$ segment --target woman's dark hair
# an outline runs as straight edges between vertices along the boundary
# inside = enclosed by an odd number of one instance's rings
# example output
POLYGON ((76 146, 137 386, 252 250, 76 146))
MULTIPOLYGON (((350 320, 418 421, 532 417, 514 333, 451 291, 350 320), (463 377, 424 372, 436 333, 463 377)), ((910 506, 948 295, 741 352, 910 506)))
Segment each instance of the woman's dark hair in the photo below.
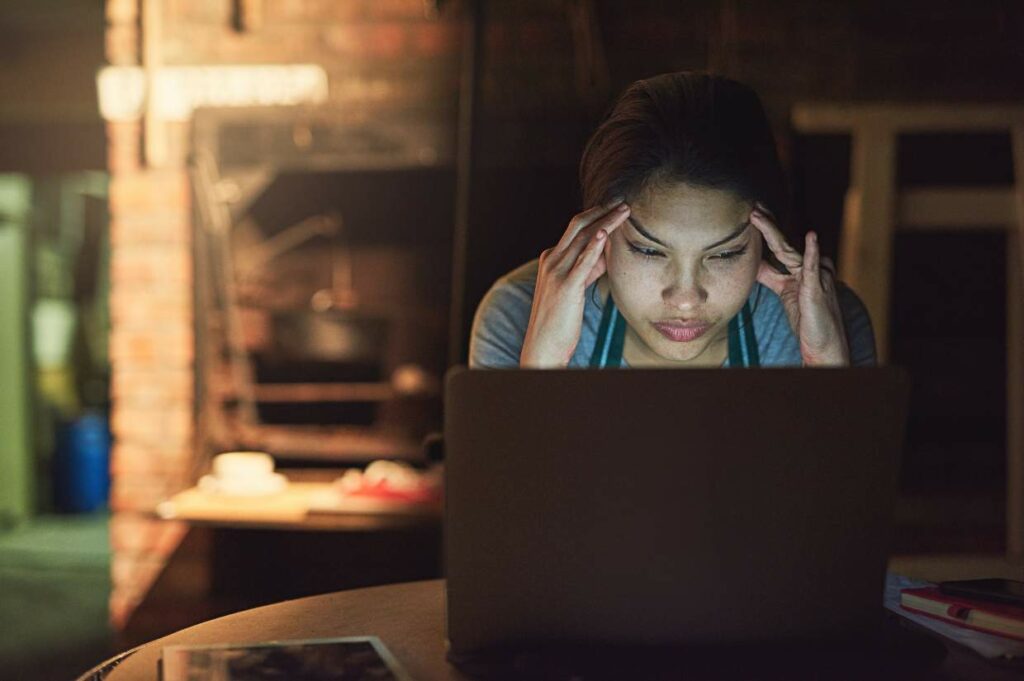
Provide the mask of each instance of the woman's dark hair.
POLYGON ((746 200, 762 202, 780 218, 787 212, 785 182, 770 126, 759 98, 750 87, 724 77, 698 72, 680 72, 660 75, 633 83, 619 98, 605 119, 588 141, 580 163, 580 179, 585 208, 604 203, 617 196, 630 200, 647 187, 663 182, 683 182, 697 187, 729 190, 746 200))

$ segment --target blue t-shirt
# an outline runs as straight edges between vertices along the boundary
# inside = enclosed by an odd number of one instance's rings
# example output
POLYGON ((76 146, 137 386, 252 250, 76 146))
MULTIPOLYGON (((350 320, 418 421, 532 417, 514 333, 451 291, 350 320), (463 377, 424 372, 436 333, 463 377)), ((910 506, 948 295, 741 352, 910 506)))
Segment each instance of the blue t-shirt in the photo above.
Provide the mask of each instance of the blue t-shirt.
MULTIPOLYGON (((469 349, 469 367, 474 368, 518 368, 520 355, 530 317, 539 261, 532 260, 498 279, 481 301, 474 318, 469 349)), ((755 283, 748 300, 750 306, 761 366, 799 366, 803 364, 798 340, 792 331, 780 299, 774 292, 759 283, 755 283)), ((875 340, 869 316, 862 302, 851 289, 839 283, 837 293, 853 366, 871 366, 876 364, 875 340)), ((605 301, 599 299, 596 282, 587 289, 580 339, 568 367, 588 367, 595 345, 605 301)))

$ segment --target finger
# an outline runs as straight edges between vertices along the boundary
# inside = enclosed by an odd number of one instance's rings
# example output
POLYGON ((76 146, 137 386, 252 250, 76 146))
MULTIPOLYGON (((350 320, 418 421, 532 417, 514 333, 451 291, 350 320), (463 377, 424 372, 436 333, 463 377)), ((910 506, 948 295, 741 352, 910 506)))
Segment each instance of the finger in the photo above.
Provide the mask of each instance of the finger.
POLYGON ((771 221, 775 222, 776 219, 774 214, 763 202, 757 201, 755 204, 755 208, 760 212, 768 217, 771 221))
POLYGON ((567 283, 574 284, 584 284, 589 280, 593 269, 601 258, 607 237, 607 233, 602 230, 598 230, 591 240, 586 246, 582 253, 580 253, 566 279, 567 283))
POLYGON ((799 252, 789 245, 784 236, 771 219, 756 209, 751 215, 750 221, 764 236, 769 247, 778 260, 789 269, 800 268, 803 259, 799 252))
POLYGON ((592 270, 590 275, 587 280, 586 285, 588 287, 607 272, 607 265, 610 254, 611 246, 611 240, 606 238, 604 241, 601 257, 600 257, 592 270))
POLYGON ((790 279, 790 275, 785 275, 777 271, 768 262, 761 262, 757 276, 757 281, 767 287, 778 295, 781 295, 790 279))
POLYGON ((805 251, 803 261, 803 280, 804 284, 809 283, 814 286, 819 290, 824 290, 820 267, 820 254, 817 236, 812 230, 805 235, 805 251))
POLYGON ((557 249, 566 248, 581 231, 599 219, 607 215, 624 204, 623 198, 616 198, 606 204, 595 206, 580 213, 573 217, 566 230, 556 247, 557 249))
POLYGON ((606 255, 602 253, 597 262, 593 267, 585 283, 585 288, 589 288, 592 284, 607 272, 607 264, 606 255))
POLYGON ((802 255, 786 241, 785 237, 776 225, 770 216, 759 210, 755 210, 751 214, 750 221, 763 235, 771 251, 784 266, 790 269, 802 266, 802 255))
POLYGON ((621 210, 617 209, 595 221, 579 232, 569 245, 562 249, 562 260, 563 266, 571 267, 579 255, 599 231, 605 232, 605 236, 609 235, 623 223, 630 213, 628 205, 620 203, 621 210))
POLYGON ((584 245, 588 242, 591 237, 599 230, 604 230, 608 236, 622 224, 631 214, 631 207, 627 204, 621 203, 606 214, 593 221, 579 232, 573 240, 578 241, 584 245))
POLYGON ((548 248, 541 252, 538 259, 539 267, 542 269, 547 269, 548 265, 553 253, 553 248, 548 248))

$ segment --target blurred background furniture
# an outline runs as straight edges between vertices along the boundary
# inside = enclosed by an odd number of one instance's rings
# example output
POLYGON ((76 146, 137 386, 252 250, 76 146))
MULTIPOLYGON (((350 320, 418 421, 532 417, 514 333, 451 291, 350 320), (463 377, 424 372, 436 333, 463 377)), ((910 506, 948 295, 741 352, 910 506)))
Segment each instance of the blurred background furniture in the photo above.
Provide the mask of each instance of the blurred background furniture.
POLYGON ((30 516, 33 504, 34 464, 30 438, 31 416, 30 372, 27 366, 30 355, 29 342, 29 271, 27 259, 29 233, 27 224, 29 195, 28 183, 10 175, 0 185, 0 385, 4 386, 0 393, 0 520, 0 529, 17 523, 30 516))
POLYGON ((1007 554, 1018 558, 1024 555, 1024 105, 803 103, 793 107, 792 123, 800 133, 844 133, 852 136, 850 184, 845 201, 839 253, 839 276, 858 292, 871 314, 880 358, 884 363, 889 355, 890 301, 893 266, 893 241, 896 230, 974 230, 998 228, 1006 232, 1007 462, 1007 554), (1012 149, 1014 184, 1008 187, 931 187, 897 191, 897 146, 900 133, 969 133, 990 131, 1009 132, 1012 149))
MULTIPOLYGON (((296 515, 276 506, 272 496, 263 515, 244 512, 253 505, 244 499, 234 514, 183 515, 187 531, 145 597, 117 634, 117 648, 129 648, 210 619, 274 602, 334 591, 442 577, 440 508, 421 506, 386 511, 341 512, 319 509, 296 515)), ((314 467, 290 472, 291 484, 328 483, 342 471, 314 467)), ((220 502, 229 508, 231 499, 220 502)))

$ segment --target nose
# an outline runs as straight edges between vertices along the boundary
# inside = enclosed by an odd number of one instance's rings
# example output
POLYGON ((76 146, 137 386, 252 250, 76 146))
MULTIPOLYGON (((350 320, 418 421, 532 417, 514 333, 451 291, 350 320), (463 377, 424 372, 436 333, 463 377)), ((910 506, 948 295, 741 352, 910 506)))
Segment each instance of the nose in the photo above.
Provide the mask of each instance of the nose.
POLYGON ((708 296, 707 291, 700 280, 699 273, 692 270, 688 272, 679 272, 665 286, 662 293, 663 301, 672 309, 682 313, 686 313, 698 310, 706 301, 708 296))

